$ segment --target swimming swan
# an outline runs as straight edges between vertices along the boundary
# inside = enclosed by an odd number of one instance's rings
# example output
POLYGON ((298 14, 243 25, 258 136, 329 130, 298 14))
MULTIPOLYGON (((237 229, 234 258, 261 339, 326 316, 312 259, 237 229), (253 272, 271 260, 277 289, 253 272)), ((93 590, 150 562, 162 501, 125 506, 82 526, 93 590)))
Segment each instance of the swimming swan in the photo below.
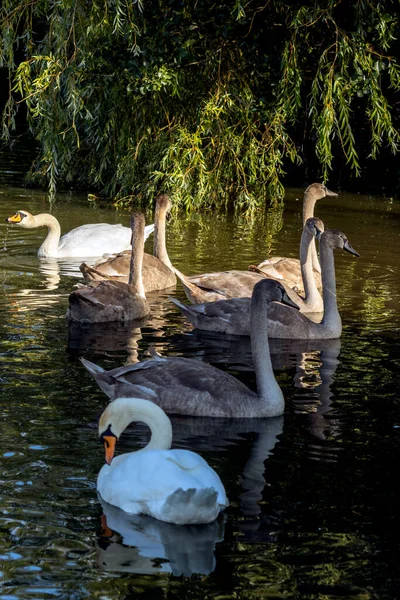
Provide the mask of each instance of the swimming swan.
POLYGON ((140 213, 134 213, 131 218, 132 232, 131 266, 129 284, 112 280, 106 280, 98 282, 93 282, 93 285, 79 288, 71 293, 69 297, 69 307, 66 315, 69 320, 87 323, 118 321, 128 321, 145 317, 149 314, 150 308, 145 296, 142 280, 142 261, 144 249, 144 233, 145 225, 144 216, 140 213))
MULTIPOLYGON (((143 259, 142 272, 143 284, 145 292, 160 290, 176 285, 176 277, 166 249, 166 234, 165 230, 167 218, 170 212, 172 204, 168 196, 163 194, 156 197, 156 204, 154 222, 154 233, 153 256, 144 252, 143 259)), ((80 269, 86 283, 96 280, 112 279, 128 283, 131 254, 128 250, 115 255, 98 260, 92 268, 85 263, 81 264, 80 269)))
MULTIPOLYGON (((10 217, 6 218, 6 222, 25 229, 31 229, 39 227, 48 227, 48 234, 39 249, 37 255, 44 258, 81 257, 99 257, 106 253, 114 253, 130 248, 131 242, 131 229, 120 224, 111 224, 103 223, 82 225, 61 236, 61 228, 59 222, 53 215, 46 213, 34 215, 25 210, 20 210, 10 217)), ((145 232, 146 239, 154 229, 154 225, 148 225, 145 232)))
MULTIPOLYGON (((299 293, 303 293, 301 269, 300 261, 298 259, 279 257, 271 257, 265 260, 256 267, 250 265, 249 269, 264 273, 268 276, 276 278, 286 284, 296 288, 299 293)), ((337 197, 338 194, 329 190, 324 184, 318 183, 314 183, 307 187, 304 193, 303 206, 303 227, 308 219, 314 217, 314 209, 315 205, 318 200, 328 196, 337 197)), ((311 259, 315 277, 318 288, 322 286, 320 274, 321 269, 315 246, 315 239, 311 244, 311 259)))
MULTIPOLYGON (((320 323, 313 322, 305 315, 282 304, 272 303, 268 310, 268 334, 269 338, 300 339, 334 339, 340 337, 342 329, 341 319, 337 308, 335 272, 333 250, 340 247, 356 256, 360 256, 352 247, 343 233, 337 230, 326 230, 321 236, 320 249, 323 289, 324 315, 320 323)), ((190 322, 199 329, 237 335, 250 335, 250 301, 246 298, 240 298, 192 306, 186 306, 174 298, 170 298, 183 312, 190 322)))
MULTIPOLYGON (((168 297, 172 302, 181 309, 187 318, 196 328, 205 330, 237 335, 249 335, 249 321, 250 299, 241 297, 208 302, 200 304, 187 306, 174 297, 168 297)), ((311 261, 311 242, 316 237, 320 236, 324 230, 324 223, 319 219, 314 217, 307 220, 302 233, 300 248, 300 254, 301 270, 304 284, 305 294, 304 298, 288 286, 283 286, 289 298, 302 313, 318 313, 323 311, 323 301, 316 284, 311 261)), ((286 302, 289 306, 291 302, 286 302)))
MULTIPOLYGON (((300 264, 297 258, 287 258, 280 256, 272 256, 259 264, 258 267, 250 267, 250 269, 255 269, 263 272, 267 274, 271 274, 271 269, 283 270, 287 278, 294 282, 298 280, 299 290, 301 292, 301 283, 300 264), (287 273, 287 270, 292 271, 292 274, 287 273)), ((322 183, 313 183, 304 191, 303 208, 303 228, 308 218, 311 219, 314 215, 314 208, 317 201, 328 196, 332 196, 336 197, 337 193, 330 190, 322 183)), ((312 255, 312 263, 315 274, 321 273, 321 267, 318 260, 317 252, 315 246, 315 241, 313 241, 311 253, 312 255)), ((317 285, 321 288, 321 281, 317 276, 317 285)))
POLYGON ((217 474, 200 455, 188 450, 180 449, 171 449, 172 437, 172 429, 170 420, 161 408, 152 402, 139 398, 119 398, 109 404, 101 416, 98 429, 100 440, 104 443, 106 463, 98 473, 97 488, 102 499, 108 503, 118 507, 127 513, 148 515, 165 522, 180 524, 210 523, 216 519, 221 510, 229 505, 223 484, 217 474), (117 440, 132 421, 144 422, 151 429, 151 437, 149 443, 143 449, 113 457, 117 440))
MULTIPOLYGON (((250 297, 254 285, 265 277, 280 280, 284 287, 289 297, 303 313, 317 313, 323 311, 323 301, 317 286, 312 266, 312 246, 315 236, 320 235, 324 230, 324 223, 318 218, 307 219, 303 229, 300 245, 300 259, 302 280, 301 287, 304 291, 304 297, 300 296, 292 287, 281 280, 281 274, 275 274, 276 276, 270 276, 260 271, 259 273, 247 271, 228 271, 203 275, 198 277, 203 280, 197 286, 195 276, 187 277, 175 268, 177 274, 188 298, 194 304, 201 304, 228 299, 250 297)), ((178 301, 172 300, 178 305, 178 301)), ((295 262, 295 259, 290 259, 295 262)))
POLYGON ((231 270, 220 272, 215 272, 198 275, 187 276, 174 267, 174 271, 181 282, 187 297, 192 304, 198 304, 226 299, 242 297, 251 297, 254 286, 260 281, 267 277, 264 273, 236 270, 231 270))
POLYGON ((269 352, 267 315, 272 305, 271 301, 284 301, 285 290, 279 283, 272 280, 264 279, 254 287, 251 303, 251 340, 252 354, 257 383, 257 392, 252 391, 248 387, 231 375, 199 360, 177 357, 163 358, 158 355, 149 360, 117 368, 107 371, 83 358, 82 363, 111 400, 120 397, 141 397, 155 402, 167 413, 197 416, 216 417, 253 418, 274 417, 283 414, 285 405, 282 392, 274 376, 269 352))
MULTIPOLYGON (((255 266, 250 266, 249 271, 235 270, 208 273, 197 275, 187 276, 175 269, 176 274, 181 282, 189 301, 193 304, 198 304, 234 298, 250 297, 254 285, 264 277, 268 277, 279 281, 286 286, 286 289, 290 287, 300 294, 305 293, 301 267, 299 259, 279 257, 272 257, 255 266)), ((303 210, 303 230, 307 219, 313 217, 315 203, 320 199, 327 196, 338 196, 335 192, 330 191, 324 184, 315 183, 308 186, 304 193, 303 210)), ((316 252, 314 239, 312 239, 309 259, 312 265, 313 273, 318 289, 322 286, 320 271, 320 266, 316 252)), ((305 313, 304 306, 301 302, 300 310, 305 313)))

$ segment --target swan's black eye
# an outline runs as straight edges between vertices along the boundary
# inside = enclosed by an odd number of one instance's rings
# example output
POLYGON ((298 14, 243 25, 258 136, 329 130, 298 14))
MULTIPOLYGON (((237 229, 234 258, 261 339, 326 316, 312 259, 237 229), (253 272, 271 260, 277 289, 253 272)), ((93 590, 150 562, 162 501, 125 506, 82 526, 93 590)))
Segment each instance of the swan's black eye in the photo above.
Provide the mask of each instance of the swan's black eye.
POLYGON ((109 442, 107 438, 110 437, 116 437, 114 433, 112 432, 111 428, 111 424, 109 424, 109 425, 105 431, 101 434, 99 440, 102 445, 106 444, 107 448, 109 447, 109 442))

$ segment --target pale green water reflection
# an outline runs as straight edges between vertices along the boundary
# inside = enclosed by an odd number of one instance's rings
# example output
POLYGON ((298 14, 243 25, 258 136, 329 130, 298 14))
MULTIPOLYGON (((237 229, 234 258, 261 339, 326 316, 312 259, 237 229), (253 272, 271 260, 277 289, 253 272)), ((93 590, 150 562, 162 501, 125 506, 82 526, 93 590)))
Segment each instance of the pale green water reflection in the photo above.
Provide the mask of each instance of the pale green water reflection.
MULTIPOLYGON (((316 212, 329 227, 342 229, 361 256, 358 260, 345 253, 336 253, 338 296, 344 327, 341 341, 308 344, 288 342, 271 344, 274 367, 286 399, 285 417, 258 422, 173 418, 175 446, 199 451, 221 475, 232 503, 221 521, 207 530, 164 528, 145 519, 126 519, 111 509, 108 526, 121 529, 117 532, 106 529, 94 484, 104 456, 96 436, 96 420, 107 400, 77 360, 81 354, 108 368, 146 357, 149 343, 165 355, 182 355, 210 362, 254 386, 249 340, 196 334, 164 294, 151 294, 152 315, 141 329, 134 325, 68 329, 64 316, 70 291, 78 281, 78 262, 41 261, 35 256, 45 230, 22 231, 5 226, 4 219, 22 207, 34 213, 49 210, 45 194, 14 188, 0 188, 1 347, 0 352, 1 412, 0 489, 0 599, 29 598, 189 598, 390 599, 399 598, 400 524, 397 487, 400 446, 399 360, 399 245, 400 205, 395 201, 346 195, 319 201, 316 212)), ((291 192, 283 214, 256 217, 254 221, 212 214, 179 216, 168 223, 168 246, 172 261, 186 273, 234 267, 242 269, 272 253, 296 256, 300 235, 302 190, 291 192)), ((93 205, 75 195, 60 195, 52 209, 66 231, 84 222, 129 222, 129 214, 93 205)), ((146 444, 146 428, 136 425, 118 443, 121 452, 146 444)), ((185 299, 179 285, 174 293, 185 299)))

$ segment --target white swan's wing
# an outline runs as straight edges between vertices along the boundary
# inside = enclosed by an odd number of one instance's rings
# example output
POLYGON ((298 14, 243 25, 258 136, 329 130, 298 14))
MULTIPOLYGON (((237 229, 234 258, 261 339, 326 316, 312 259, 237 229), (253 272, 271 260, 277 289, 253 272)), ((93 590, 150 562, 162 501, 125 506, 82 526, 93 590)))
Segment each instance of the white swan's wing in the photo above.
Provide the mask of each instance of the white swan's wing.
MULTIPOLYGON (((62 236, 60 240, 58 253, 60 257, 65 256, 74 257, 99 257, 107 253, 117 253, 130 248, 132 232, 130 228, 117 224, 97 223, 99 224, 89 224, 83 225, 74 229, 62 236)), ((154 225, 145 226, 145 239, 154 231, 154 225)))
POLYGON ((165 521, 179 523, 210 522, 215 519, 220 509, 228 504, 225 491, 220 478, 201 456, 186 450, 160 450, 150 449, 115 457, 110 466, 106 465, 100 471, 97 484, 100 495, 106 502, 119 507, 126 512, 134 514, 148 514, 165 521))

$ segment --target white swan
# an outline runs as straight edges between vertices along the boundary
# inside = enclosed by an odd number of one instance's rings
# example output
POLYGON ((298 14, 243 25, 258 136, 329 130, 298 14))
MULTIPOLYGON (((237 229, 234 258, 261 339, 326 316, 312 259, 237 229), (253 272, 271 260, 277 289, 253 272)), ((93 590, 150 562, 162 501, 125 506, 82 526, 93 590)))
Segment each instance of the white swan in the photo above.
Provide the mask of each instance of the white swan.
MULTIPOLYGON (((154 219, 154 234, 153 255, 145 253, 143 257, 142 274, 143 283, 145 292, 160 290, 176 285, 176 277, 166 249, 166 221, 172 206, 170 199, 166 194, 161 194, 156 199, 156 203, 154 219)), ((131 254, 128 250, 115 255, 97 260, 93 267, 89 266, 85 263, 81 264, 80 269, 86 283, 90 283, 96 281, 110 279, 127 283, 129 279, 129 275, 131 254)))
POLYGON ((142 264, 144 249, 144 237, 145 221, 142 213, 134 213, 131 218, 132 234, 131 269, 129 283, 111 280, 106 280, 95 282, 90 286, 83 286, 72 292, 69 297, 69 306, 66 316, 68 320, 86 323, 93 323, 117 321, 129 321, 137 319, 141 319, 149 314, 150 308, 145 295, 142 279, 142 264))
POLYGON ((160 406, 167 413, 196 416, 242 418, 252 418, 275 417, 283 414, 285 405, 282 392, 274 376, 268 344, 268 312, 274 301, 284 301, 285 291, 281 284, 273 280, 263 279, 254 287, 251 303, 251 340, 252 354, 257 383, 257 393, 231 375, 199 360, 177 357, 163 358, 157 354, 153 359, 107 371, 85 359, 81 358, 82 363, 96 380, 99 386, 112 400, 119 397, 139 397, 151 400, 160 406))
MULTIPOLYGON (((5 222, 26 229, 31 229, 39 227, 48 227, 48 233, 38 251, 38 256, 46 258, 79 257, 99 257, 106 253, 115 253, 131 248, 131 229, 120 224, 111 224, 103 223, 82 225, 61 236, 61 228, 59 222, 53 215, 46 213, 34 215, 25 210, 19 210, 12 216, 7 218, 5 222)), ((145 240, 152 232, 155 225, 148 225, 145 231, 145 240)))
POLYGON ((149 515, 162 521, 178 524, 210 523, 216 519, 220 511, 228 505, 225 489, 218 475, 201 456, 193 452, 181 449, 171 451, 172 433, 171 422, 162 409, 152 402, 138 398, 118 398, 107 406, 99 420, 99 436, 105 447, 106 463, 98 473, 97 488, 102 499, 128 513, 149 515), (146 447, 138 451, 123 454, 113 458, 116 441, 132 421, 144 422, 151 429, 151 438, 146 447))
MULTIPOLYGON (((269 338, 294 339, 334 339, 340 337, 342 329, 341 319, 338 311, 336 297, 336 286, 333 249, 338 248, 346 250, 356 256, 360 256, 352 247, 344 234, 337 230, 327 230, 321 235, 320 246, 320 253, 323 288, 324 315, 321 322, 317 323, 312 321, 305 315, 282 304, 272 303, 268 310, 268 334, 269 338)), ((204 330, 221 332, 236 335, 250 335, 251 331, 250 318, 250 300, 246 298, 239 298, 208 303, 192 306, 186 306, 174 298, 170 298, 184 313, 190 322, 196 327, 204 330)))

